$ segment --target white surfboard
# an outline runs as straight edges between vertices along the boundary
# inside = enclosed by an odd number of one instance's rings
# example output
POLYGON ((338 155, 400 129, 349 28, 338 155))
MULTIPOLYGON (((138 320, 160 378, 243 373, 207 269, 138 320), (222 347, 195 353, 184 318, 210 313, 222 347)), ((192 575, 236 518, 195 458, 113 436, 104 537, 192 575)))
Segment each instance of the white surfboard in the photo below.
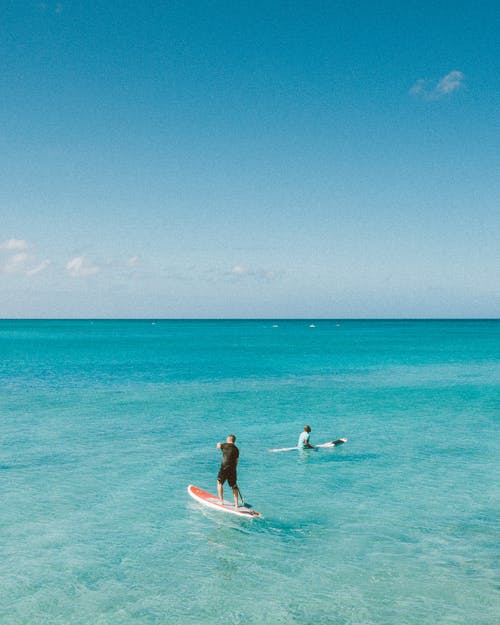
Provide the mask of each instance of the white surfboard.
MULTIPOLYGON (((331 448, 343 444, 349 440, 346 438, 342 438, 334 441, 331 441, 313 446, 313 449, 320 448, 331 448)), ((309 448, 301 448, 294 446, 295 447, 290 447, 270 449, 269 452, 282 452, 295 450, 302 449, 306 450, 309 448)))

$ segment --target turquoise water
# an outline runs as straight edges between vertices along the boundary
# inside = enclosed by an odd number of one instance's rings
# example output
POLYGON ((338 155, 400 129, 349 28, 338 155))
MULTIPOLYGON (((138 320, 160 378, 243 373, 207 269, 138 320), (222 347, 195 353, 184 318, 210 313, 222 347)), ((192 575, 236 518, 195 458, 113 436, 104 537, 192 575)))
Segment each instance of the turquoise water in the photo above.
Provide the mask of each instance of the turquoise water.
POLYGON ((250 321, 0 321, 0 623, 7 625, 287 624, 386 625, 490 625, 499 621, 498 530, 499 491, 500 321, 314 321, 250 321), (234 431, 240 450, 239 482, 246 499, 265 516, 260 520, 243 520, 200 508, 185 492, 189 482, 213 491, 220 458, 215 443, 234 431), (306 422, 312 426, 312 442, 347 436, 348 444, 331 450, 269 454, 266 449, 293 445, 306 422))

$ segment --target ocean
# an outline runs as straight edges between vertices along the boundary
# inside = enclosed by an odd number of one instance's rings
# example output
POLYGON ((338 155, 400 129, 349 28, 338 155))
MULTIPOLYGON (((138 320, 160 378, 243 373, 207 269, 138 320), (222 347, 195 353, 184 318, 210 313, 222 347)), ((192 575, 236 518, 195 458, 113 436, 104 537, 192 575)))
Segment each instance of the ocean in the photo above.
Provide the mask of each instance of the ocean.
POLYGON ((256 320, 248 321, 4 320, 0 322, 0 624, 5 625, 281 625, 492 625, 499 621, 499 504, 500 320, 458 321, 256 320), (187 495, 190 482, 214 493, 220 456, 215 444, 234 432, 241 453, 237 479, 246 500, 264 515, 262 519, 241 519, 203 508, 187 495), (294 445, 305 424, 310 424, 313 444, 347 436, 347 444, 333 449, 272 454, 267 449, 294 445))

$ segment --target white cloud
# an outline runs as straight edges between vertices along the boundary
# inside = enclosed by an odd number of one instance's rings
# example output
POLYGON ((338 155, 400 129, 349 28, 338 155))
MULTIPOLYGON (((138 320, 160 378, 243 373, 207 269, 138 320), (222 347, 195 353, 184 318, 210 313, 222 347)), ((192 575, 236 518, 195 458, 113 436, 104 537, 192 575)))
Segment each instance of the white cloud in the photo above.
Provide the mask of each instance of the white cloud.
POLYGON ((23 270, 28 259, 28 255, 24 252, 20 252, 7 258, 3 268, 4 272, 9 273, 13 273, 18 272, 23 270))
POLYGON ((18 239, 9 239, 0 245, 0 249, 11 251, 28 249, 29 245, 27 241, 18 239))
POLYGON ((32 253, 25 251, 34 247, 25 240, 19 239, 10 239, 0 244, 0 249, 9 253, 5 255, 5 261, 0 267, 0 271, 4 273, 19 274, 30 276, 38 274, 45 270, 52 263, 48 259, 41 261, 32 253))
POLYGON ((56 3, 42 2, 38 2, 35 6, 40 12, 49 14, 53 13, 58 14, 62 13, 64 9, 64 4, 60 2, 56 3))
POLYGON ((423 93, 425 93, 427 81, 423 79, 419 79, 413 86, 410 90, 410 94, 415 95, 419 95, 423 93))
POLYGON ((280 278, 282 274, 282 272, 272 270, 262 269, 263 268, 254 269, 238 264, 232 267, 232 269, 224 274, 236 280, 243 279, 251 279, 268 282, 274 281, 280 278))
POLYGON ((138 256, 133 256, 128 259, 127 263, 126 263, 128 267, 137 267, 139 263, 139 259, 140 260, 138 256))
POLYGON ((234 265, 230 272, 233 275, 238 276, 247 275, 250 273, 249 269, 243 266, 239 265, 234 265))
POLYGON ((441 79, 438 83, 435 89, 435 93, 440 97, 447 94, 451 93, 459 89, 463 86, 464 76, 463 72, 457 71, 452 71, 441 79))
POLYGON ((82 277, 87 276, 94 275, 100 271, 100 268, 92 263, 84 257, 80 256, 72 259, 66 264, 66 269, 71 277, 82 277))
POLYGON ((45 260, 33 268, 27 271, 26 270, 26 275, 31 276, 38 274, 45 270, 51 263, 51 261, 49 260, 45 260))
POLYGON ((418 79, 409 91, 409 94, 429 100, 438 100, 462 88, 464 83, 465 75, 460 71, 454 70, 441 78, 438 82, 434 84, 429 81, 424 79, 418 79))

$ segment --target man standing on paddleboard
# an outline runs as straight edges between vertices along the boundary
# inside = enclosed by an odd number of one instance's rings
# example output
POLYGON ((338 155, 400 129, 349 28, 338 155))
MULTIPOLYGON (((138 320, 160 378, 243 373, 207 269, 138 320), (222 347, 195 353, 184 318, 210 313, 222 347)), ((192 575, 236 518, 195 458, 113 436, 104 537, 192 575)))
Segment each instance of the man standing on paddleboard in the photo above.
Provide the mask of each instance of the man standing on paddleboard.
POLYGON ((236 438, 234 434, 228 435, 225 443, 217 442, 217 448, 221 450, 223 455, 217 481, 217 489, 220 500, 223 501, 223 483, 227 480, 229 485, 232 489, 236 509, 238 506, 238 494, 239 492, 237 484, 237 466, 239 455, 239 451, 235 444, 236 438))
POLYGON ((300 449, 314 449, 314 446, 310 442, 310 437, 311 427, 308 425, 304 425, 304 431, 300 435, 298 440, 297 447, 300 449))

